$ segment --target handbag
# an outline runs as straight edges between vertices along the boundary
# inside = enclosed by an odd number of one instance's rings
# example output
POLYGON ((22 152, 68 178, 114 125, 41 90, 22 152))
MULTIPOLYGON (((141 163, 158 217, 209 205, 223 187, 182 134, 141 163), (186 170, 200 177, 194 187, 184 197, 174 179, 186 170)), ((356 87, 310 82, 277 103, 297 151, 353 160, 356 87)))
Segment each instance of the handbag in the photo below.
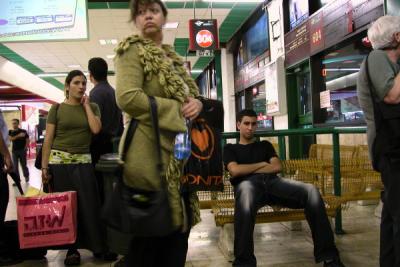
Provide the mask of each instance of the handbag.
POLYGON ((202 98, 200 99, 203 104, 203 109, 199 116, 192 122, 191 129, 191 154, 184 168, 184 174, 181 179, 182 190, 187 192, 202 191, 223 191, 224 187, 223 182, 223 164, 222 157, 221 134, 223 127, 223 106, 221 101, 202 98))
MULTIPOLYGON (((172 221, 171 211, 169 203, 167 186, 165 178, 160 175, 161 183, 161 189, 157 191, 150 191, 130 187, 123 182, 123 165, 120 164, 120 168, 115 171, 115 181, 111 195, 106 201, 102 213, 102 218, 108 226, 120 232, 127 233, 137 236, 165 236, 175 231, 172 221)), ((152 124, 155 133, 158 159, 155 166, 161 175, 162 167, 160 139, 157 112, 157 105, 154 97, 149 96, 151 111, 152 124)), ((125 160, 127 152, 138 124, 138 121, 132 118, 130 122, 125 140, 121 157, 122 162, 125 160)))
MULTIPOLYGON (((43 143, 42 145, 39 149, 36 154, 36 156, 34 164, 35 168, 39 169, 40 171, 42 167, 42 151, 43 143)), ((55 104, 56 108, 56 117, 57 119, 57 114, 59 106, 61 105, 57 103, 55 104)), ((57 122, 56 125, 57 127, 57 122)))

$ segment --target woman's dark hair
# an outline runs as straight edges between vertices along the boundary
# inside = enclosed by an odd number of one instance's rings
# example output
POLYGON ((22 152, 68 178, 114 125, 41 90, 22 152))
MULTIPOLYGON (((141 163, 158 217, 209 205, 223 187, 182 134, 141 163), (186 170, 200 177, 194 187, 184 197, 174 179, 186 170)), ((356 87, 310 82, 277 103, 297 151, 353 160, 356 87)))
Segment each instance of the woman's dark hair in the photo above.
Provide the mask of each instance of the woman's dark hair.
MULTIPOLYGON (((81 76, 85 77, 85 81, 86 80, 86 76, 85 75, 82 71, 78 70, 73 70, 68 73, 68 74, 65 81, 65 88, 70 85, 71 82, 73 78, 77 76, 81 76)), ((65 90, 65 94, 67 99, 69 98, 69 90, 65 90)))
POLYGON ((131 0, 130 3, 130 21, 135 21, 135 20, 138 15, 139 4, 140 5, 146 5, 150 4, 155 3, 159 4, 162 10, 164 17, 167 17, 168 13, 168 11, 164 3, 160 0, 131 0))

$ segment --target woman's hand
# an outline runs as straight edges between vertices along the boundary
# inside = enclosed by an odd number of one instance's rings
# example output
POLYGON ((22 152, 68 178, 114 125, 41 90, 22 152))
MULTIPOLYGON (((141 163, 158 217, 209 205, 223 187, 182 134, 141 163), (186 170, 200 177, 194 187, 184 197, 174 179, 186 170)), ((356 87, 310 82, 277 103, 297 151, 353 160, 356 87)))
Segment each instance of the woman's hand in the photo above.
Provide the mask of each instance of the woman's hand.
POLYGON ((201 101, 192 97, 188 97, 182 107, 182 112, 184 117, 191 120, 194 120, 200 113, 202 111, 203 105, 201 101))
POLYGON ((47 168, 43 168, 41 169, 42 171, 42 183, 45 184, 49 183, 50 179, 51 181, 51 176, 49 172, 49 169, 47 168))
POLYGON ((8 173, 12 171, 13 169, 13 163, 11 159, 11 157, 9 153, 5 153, 7 154, 4 157, 4 166, 3 170, 8 173))
POLYGON ((84 94, 82 98, 81 99, 81 103, 83 106, 90 107, 90 100, 88 95, 84 94))

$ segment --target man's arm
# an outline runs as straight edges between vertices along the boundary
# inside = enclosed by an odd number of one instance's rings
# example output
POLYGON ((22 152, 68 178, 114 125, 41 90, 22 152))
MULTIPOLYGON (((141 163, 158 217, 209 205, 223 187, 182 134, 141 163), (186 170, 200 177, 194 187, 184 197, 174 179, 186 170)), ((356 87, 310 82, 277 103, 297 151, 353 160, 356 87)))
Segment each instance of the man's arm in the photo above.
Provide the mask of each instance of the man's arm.
POLYGON ((384 102, 388 104, 396 104, 400 103, 400 73, 398 73, 394 79, 394 83, 392 88, 390 89, 384 98, 384 102))
POLYGON ((266 162, 260 162, 252 164, 239 164, 236 162, 230 162, 227 166, 227 168, 229 172, 232 177, 244 176, 252 174, 257 172, 257 170, 261 169, 267 166, 268 163, 266 162))
POLYGON ((278 173, 282 171, 282 165, 280 159, 277 157, 273 157, 270 159, 270 163, 266 163, 266 166, 263 167, 255 171, 255 173, 259 173, 272 174, 278 173))

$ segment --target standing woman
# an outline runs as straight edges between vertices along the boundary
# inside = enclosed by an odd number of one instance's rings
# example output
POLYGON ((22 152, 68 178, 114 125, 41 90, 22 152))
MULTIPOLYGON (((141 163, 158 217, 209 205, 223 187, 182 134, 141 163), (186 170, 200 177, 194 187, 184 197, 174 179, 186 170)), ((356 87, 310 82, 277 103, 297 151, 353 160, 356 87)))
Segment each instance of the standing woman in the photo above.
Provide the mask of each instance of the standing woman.
MULTIPOLYGON (((174 158, 173 151, 175 136, 179 133, 187 130, 185 119, 194 120, 202 110, 202 104, 197 98, 199 89, 184 68, 182 59, 176 54, 171 46, 162 44, 163 37, 162 26, 166 23, 167 9, 161 0, 132 0, 130 4, 131 19, 135 24, 140 34, 130 36, 120 43, 116 50, 115 64, 116 72, 116 96, 119 107, 130 117, 138 120, 139 124, 127 153, 124 168, 124 182, 131 187, 147 190, 156 190, 160 188, 160 175, 156 168, 157 156, 154 132, 151 122, 150 107, 148 100, 148 95, 155 97, 158 108, 158 113, 162 159, 164 171, 161 175, 167 180, 169 200, 175 231, 167 236, 159 237, 133 237, 126 260, 126 266, 132 267, 141 266, 145 267, 162 266, 180 267, 185 265, 189 234, 191 227, 200 221, 198 199, 195 193, 181 193, 180 188, 180 181, 184 162, 174 158)), ((123 145, 126 131, 121 141, 123 145)))
POLYGON ((95 253, 102 253, 106 250, 100 220, 100 203, 97 184, 93 168, 89 149, 92 134, 98 134, 101 128, 100 113, 98 105, 90 102, 88 97, 85 93, 86 89, 86 77, 80 70, 73 70, 67 75, 65 83, 65 101, 59 105, 53 105, 49 112, 46 125, 46 132, 42 154, 42 184, 50 183, 54 192, 77 191, 78 210, 77 215, 77 242, 69 248, 64 263, 68 265, 80 265, 80 255, 77 249, 82 248, 88 249, 95 253))

